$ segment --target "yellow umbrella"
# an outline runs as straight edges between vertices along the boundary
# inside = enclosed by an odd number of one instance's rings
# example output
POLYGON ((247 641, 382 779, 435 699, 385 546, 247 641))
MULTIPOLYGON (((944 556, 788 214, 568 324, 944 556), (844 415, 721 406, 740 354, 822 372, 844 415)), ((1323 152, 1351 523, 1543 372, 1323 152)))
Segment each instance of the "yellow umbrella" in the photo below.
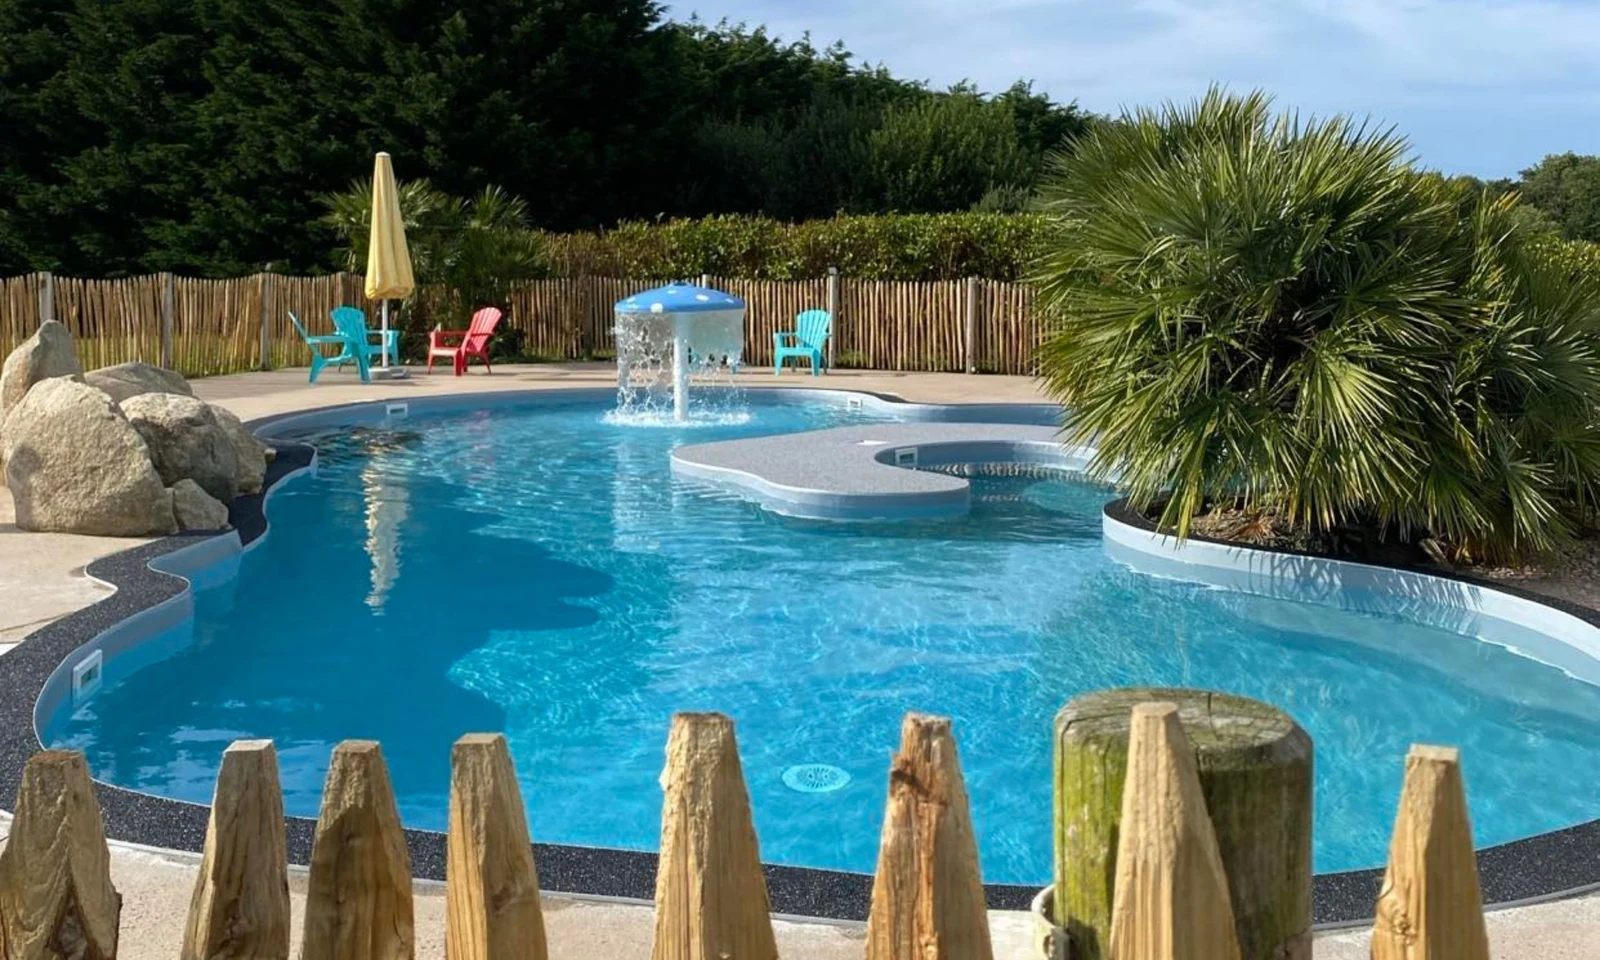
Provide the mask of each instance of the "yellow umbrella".
POLYGON ((381 299, 382 367, 388 366, 388 300, 392 298, 402 299, 410 295, 415 286, 395 179, 389 153, 383 152, 376 154, 372 188, 372 209, 368 259, 365 278, 365 293, 368 299, 381 299))

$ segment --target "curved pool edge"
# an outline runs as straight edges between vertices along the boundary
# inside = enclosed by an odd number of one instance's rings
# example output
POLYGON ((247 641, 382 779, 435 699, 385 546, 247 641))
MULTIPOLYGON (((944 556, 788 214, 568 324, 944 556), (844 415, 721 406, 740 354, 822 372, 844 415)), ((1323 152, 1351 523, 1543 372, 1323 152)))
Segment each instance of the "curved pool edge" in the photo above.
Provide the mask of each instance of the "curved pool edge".
MULTIPOLYGON (((303 444, 275 444, 279 449, 261 494, 238 498, 229 505, 232 530, 224 533, 180 534, 124 550, 90 563, 85 572, 115 589, 111 595, 41 627, 0 658, 0 690, 26 692, 0 699, 0 803, 17 794, 25 761, 44 748, 34 721, 50 678, 62 675, 77 652, 115 629, 191 610, 191 582, 180 569, 160 569, 161 561, 205 551, 238 554, 253 547, 268 531, 267 505, 277 485, 313 465, 315 449, 303 444)), ((1600 820, 1477 850, 1486 907, 1502 909, 1583 894, 1600 887, 1600 820)), ((534 842, 542 889, 549 893, 649 901, 654 897, 655 852, 534 842)), ((202 853, 210 806, 130 790, 95 779, 108 840, 187 854, 202 853)), ((319 425, 354 425, 389 420, 393 404, 432 412, 614 397, 606 387, 477 394, 447 394, 401 401, 362 401, 312 408, 255 419, 246 425, 263 437, 319 425)), ((864 922, 871 898, 871 874, 763 863, 772 913, 800 918, 864 922)), ((1377 868, 1315 876, 1312 919, 1319 929, 1353 925, 1371 920, 1383 872, 1377 868)), ((762 394, 814 398, 821 394, 931 420, 1010 415, 994 422, 1029 423, 1046 404, 911 404, 893 396, 844 390, 760 388, 762 394)), ((404 829, 415 879, 436 881, 445 877, 446 837, 442 832, 404 829)), ((1026 911, 1038 886, 987 883, 984 888, 989 909, 1026 911)), ((315 818, 286 817, 289 862, 302 866, 309 862, 315 818)), ((1536 604, 1570 612, 1574 605, 1554 603, 1497 584, 1479 583, 1484 589, 1516 594, 1536 604)), ((1600 611, 1576 607, 1587 621, 1600 627, 1600 611)))
MULTIPOLYGON (((1400 602, 1423 596, 1431 602, 1450 602, 1466 616, 1516 622, 1534 618, 1536 631, 1555 630, 1549 649, 1531 650, 1505 643, 1517 652, 1589 683, 1600 683, 1600 611, 1473 576, 1405 565, 1346 561, 1301 552, 1241 544, 1193 535, 1180 542, 1120 499, 1105 504, 1101 526, 1109 555, 1141 573, 1184 579, 1223 589, 1272 597, 1326 602, 1331 595, 1345 591, 1389 596, 1400 602)), ((1506 908, 1573 896, 1600 889, 1600 819, 1476 850, 1485 905, 1506 908)), ((1382 879, 1382 868, 1317 875, 1315 908, 1319 924, 1346 925, 1369 919, 1382 879), (1326 916, 1323 896, 1347 903, 1367 903, 1364 916, 1326 916)))

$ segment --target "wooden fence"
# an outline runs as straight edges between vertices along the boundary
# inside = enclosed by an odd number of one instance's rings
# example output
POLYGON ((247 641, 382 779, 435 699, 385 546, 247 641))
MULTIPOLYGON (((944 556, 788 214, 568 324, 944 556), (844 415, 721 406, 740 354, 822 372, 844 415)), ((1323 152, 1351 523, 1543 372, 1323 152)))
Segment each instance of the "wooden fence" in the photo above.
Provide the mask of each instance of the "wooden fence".
MULTIPOLYGON (((138 359, 196 376, 308 364, 309 354, 288 319, 291 310, 316 333, 327 332, 329 310, 345 303, 376 311, 363 295, 363 278, 353 274, 305 277, 270 274, 215 280, 161 274, 113 280, 88 280, 34 274, 0 280, 0 357, 30 335, 45 316, 60 320, 72 330, 87 369, 138 359)), ((1032 291, 1024 285, 980 280, 937 282, 860 281, 833 275, 815 280, 774 281, 702 276, 699 281, 734 293, 747 301, 745 363, 770 365, 774 331, 791 329, 794 315, 811 308, 831 309, 835 319, 832 352, 835 366, 890 370, 1030 374, 1041 327, 1032 310, 1032 291)), ((585 276, 538 281, 512 290, 506 324, 522 334, 522 352, 548 360, 581 360, 614 356, 613 305, 617 300, 664 282, 585 276)))
MULTIPOLYGON (((1140 704, 1132 708, 1108 954, 1112 960, 1239 960, 1229 889, 1189 743, 1172 704, 1140 704)), ((716 713, 675 715, 667 744, 653 954, 656 960, 775 960, 777 953, 766 885, 732 721, 716 713)), ((949 720, 908 714, 892 764, 864 946, 867 960, 994 960, 974 833, 949 720)), ((112 885, 103 825, 84 758, 77 752, 43 751, 28 760, 0 867, 0 957, 116 959, 122 900, 112 885)), ((302 960, 406 960, 414 955, 412 881, 406 846, 381 750, 371 741, 346 741, 332 753, 310 859, 303 932, 302 960)), ((548 960, 540 891, 521 795, 505 740, 500 735, 467 735, 453 747, 446 863, 446 956, 451 960, 548 960)), ((1408 759, 1387 874, 1377 903, 1371 956, 1377 960, 1488 960, 1485 926, 1458 758, 1453 750, 1416 746, 1408 759)), ((239 741, 224 752, 181 954, 183 960, 225 957, 284 960, 291 946, 285 822, 275 754, 270 741, 239 741)), ((1039 938, 1040 956, 1064 952, 1055 933, 1039 938)))

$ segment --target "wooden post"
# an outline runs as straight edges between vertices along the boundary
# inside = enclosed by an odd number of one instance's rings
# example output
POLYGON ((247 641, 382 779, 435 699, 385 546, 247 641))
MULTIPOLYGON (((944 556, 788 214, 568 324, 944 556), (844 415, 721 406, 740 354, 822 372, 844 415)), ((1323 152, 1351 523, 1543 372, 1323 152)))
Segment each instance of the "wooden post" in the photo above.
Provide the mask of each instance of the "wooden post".
POLYGON ((1171 687, 1105 690, 1074 699, 1056 717, 1055 786, 1055 920, 1071 938, 1074 960, 1104 960, 1108 947, 1132 707, 1145 702, 1175 702, 1185 734, 1194 748, 1199 780, 1229 883, 1237 937, 1243 960, 1309 960, 1311 945, 1312 746, 1309 737, 1286 714, 1268 705, 1236 696, 1171 687))
POLYGON ((53 273, 49 271, 43 271, 39 296, 39 319, 40 323, 55 319, 55 287, 53 273))
POLYGON ((978 278, 969 276, 966 280, 965 324, 965 369, 968 374, 977 374, 977 348, 978 278))
POLYGON ((384 759, 377 742, 352 740, 341 743, 333 752, 314 838, 308 881, 301 960, 411 960, 414 956, 414 919, 409 858, 384 759))
POLYGON ((775 960, 777 954, 765 881, 732 721, 724 715, 712 713, 681 713, 674 715, 661 782, 664 792, 661 841, 657 872, 653 960, 775 960))
POLYGON ((1371 945, 1371 960, 1488 960, 1489 954, 1473 840, 1457 749, 1415 744, 1407 757, 1405 779, 1394 829, 1387 868, 1378 901, 1371 945))
POLYGON ((708 273, 702 273, 699 278, 699 285, 703 288, 709 288, 711 283, 711 275, 708 273))
POLYGON ((272 264, 268 263, 260 277, 260 370, 265 371, 272 370, 271 323, 270 303, 273 276, 271 272, 272 264))
POLYGON ((33 755, 26 763, 7 842, 0 856, 0 956, 14 960, 116 960, 121 898, 112 885, 102 817, 82 753, 48 750, 33 755))
POLYGON ((904 718, 900 748, 891 761, 889 792, 868 921, 866 960, 992 960, 993 954, 976 845, 963 778, 949 719, 913 713, 904 718))
POLYGON ((1176 704, 1148 703, 1133 707, 1116 868, 1114 904, 1109 942, 1111 960, 1236 960, 1240 957, 1226 876, 1200 786, 1192 748, 1180 724, 1176 704))
POLYGON ((452 751, 452 779, 449 812, 447 869, 446 960, 548 960, 538 881, 523 802, 504 735, 468 734, 456 742, 452 751))
POLYGON ((276 754, 270 740, 240 740, 225 749, 215 788, 201 866, 191 900, 181 956, 182 960, 287 960, 290 942, 290 899, 288 890, 285 821, 276 754))
POLYGON ((826 366, 830 372, 834 368, 835 346, 841 327, 839 312, 839 272, 837 267, 830 266, 828 270, 826 294, 826 308, 830 317, 831 329, 826 344, 826 366))
POLYGON ((175 279, 172 273, 162 273, 162 296, 160 336, 160 366, 166 369, 173 369, 173 351, 175 296, 175 279))

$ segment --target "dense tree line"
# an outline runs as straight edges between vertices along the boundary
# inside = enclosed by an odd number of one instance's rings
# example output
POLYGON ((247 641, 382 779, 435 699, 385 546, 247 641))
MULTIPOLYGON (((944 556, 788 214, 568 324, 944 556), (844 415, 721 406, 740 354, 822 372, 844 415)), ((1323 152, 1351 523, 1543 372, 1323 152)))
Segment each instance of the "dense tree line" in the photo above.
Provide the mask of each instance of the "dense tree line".
POLYGON ((649 0, 0 0, 0 275, 44 268, 86 276, 159 270, 228 275, 274 261, 284 270, 335 268, 337 243, 319 199, 368 174, 373 152, 388 149, 401 176, 465 198, 492 184, 524 199, 529 222, 548 230, 580 230, 623 220, 756 212, 787 220, 852 213, 1014 209, 1026 198, 1050 151, 1092 122, 1088 115, 1019 86, 990 97, 966 87, 937 92, 858 63, 842 48, 779 42, 758 29, 667 22, 649 0))

